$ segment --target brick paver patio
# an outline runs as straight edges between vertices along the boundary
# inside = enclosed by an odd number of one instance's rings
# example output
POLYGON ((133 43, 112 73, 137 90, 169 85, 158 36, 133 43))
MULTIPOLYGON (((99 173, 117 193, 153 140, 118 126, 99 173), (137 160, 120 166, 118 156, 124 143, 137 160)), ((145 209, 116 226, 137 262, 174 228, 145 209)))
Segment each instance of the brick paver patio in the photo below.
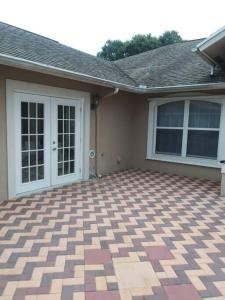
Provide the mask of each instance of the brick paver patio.
POLYGON ((219 196, 219 183, 146 171, 130 170, 108 176, 100 180, 72 185, 12 201, 6 201, 0 205, 0 300, 14 299, 39 300, 57 299, 96 300, 225 300, 225 198, 219 196))

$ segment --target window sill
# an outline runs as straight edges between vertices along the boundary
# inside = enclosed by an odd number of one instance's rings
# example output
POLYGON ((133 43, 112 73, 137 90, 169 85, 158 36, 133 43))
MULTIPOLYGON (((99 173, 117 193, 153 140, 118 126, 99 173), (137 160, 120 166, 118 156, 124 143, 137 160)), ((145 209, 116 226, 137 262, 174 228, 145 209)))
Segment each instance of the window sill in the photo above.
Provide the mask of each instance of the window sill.
POLYGON ((167 155, 155 154, 151 154, 153 155, 148 155, 146 159, 149 160, 161 161, 174 163, 191 165, 198 166, 208 167, 221 169, 221 164, 216 160, 205 159, 197 158, 185 158, 172 155, 167 155))

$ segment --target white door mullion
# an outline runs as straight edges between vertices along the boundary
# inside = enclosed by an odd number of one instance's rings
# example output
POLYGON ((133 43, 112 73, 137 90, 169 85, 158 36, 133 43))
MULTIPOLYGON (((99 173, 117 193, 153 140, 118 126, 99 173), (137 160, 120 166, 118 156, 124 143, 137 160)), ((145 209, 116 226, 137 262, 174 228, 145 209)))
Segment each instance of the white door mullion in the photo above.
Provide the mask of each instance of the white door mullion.
POLYGON ((182 152, 181 156, 184 157, 186 157, 187 147, 188 129, 189 115, 190 100, 185 100, 184 113, 183 129, 182 146, 182 152))

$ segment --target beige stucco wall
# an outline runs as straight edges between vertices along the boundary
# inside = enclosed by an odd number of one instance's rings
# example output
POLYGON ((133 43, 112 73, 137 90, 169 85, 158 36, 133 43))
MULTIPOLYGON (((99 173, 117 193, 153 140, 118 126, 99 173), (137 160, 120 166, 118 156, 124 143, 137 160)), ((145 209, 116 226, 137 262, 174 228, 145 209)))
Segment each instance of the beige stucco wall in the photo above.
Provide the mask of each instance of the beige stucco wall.
POLYGON ((171 163, 159 161, 148 160, 146 159, 147 151, 147 144, 148 122, 148 104, 147 97, 140 96, 135 99, 134 106, 134 112, 133 129, 133 156, 132 154, 133 167, 137 168, 155 170, 162 172, 171 173, 175 174, 208 179, 215 180, 221 180, 221 169, 210 168, 198 166, 193 166, 184 164, 176 163, 171 163))
POLYGON ((106 174, 110 172, 131 168, 132 166, 132 147, 131 147, 133 140, 132 124, 133 118, 133 95, 126 93, 121 92, 117 95, 107 98, 101 100, 99 105, 97 114, 98 116, 98 131, 97 129, 98 137, 98 161, 97 168, 99 174, 106 174))

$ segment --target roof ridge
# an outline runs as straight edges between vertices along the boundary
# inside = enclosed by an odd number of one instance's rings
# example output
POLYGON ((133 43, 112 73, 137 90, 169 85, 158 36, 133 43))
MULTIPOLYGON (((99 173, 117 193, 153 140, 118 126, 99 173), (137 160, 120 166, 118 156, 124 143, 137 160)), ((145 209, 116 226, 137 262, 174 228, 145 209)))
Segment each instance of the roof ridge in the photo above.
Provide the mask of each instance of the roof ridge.
POLYGON ((145 51, 137 54, 125 57, 114 61, 114 63, 123 61, 124 60, 132 57, 132 58, 136 57, 140 55, 142 55, 155 50, 167 47, 172 46, 179 44, 187 43, 188 42, 192 42, 200 40, 204 40, 206 38, 199 38, 195 39, 189 40, 184 40, 180 42, 164 45, 156 48, 145 51))

